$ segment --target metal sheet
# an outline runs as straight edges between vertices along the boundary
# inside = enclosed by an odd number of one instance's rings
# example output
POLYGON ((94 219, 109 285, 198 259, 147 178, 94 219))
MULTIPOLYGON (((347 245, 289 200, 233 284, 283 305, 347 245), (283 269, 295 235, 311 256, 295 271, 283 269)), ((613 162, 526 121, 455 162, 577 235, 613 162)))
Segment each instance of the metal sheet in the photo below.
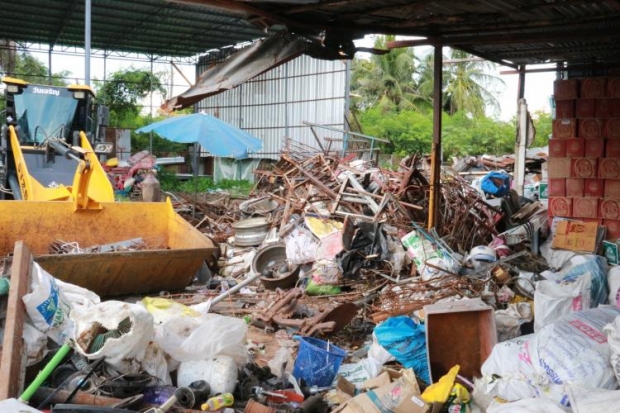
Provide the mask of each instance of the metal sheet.
POLYGON ((56 278, 88 289, 103 297, 136 294, 158 293, 162 291, 180 291, 190 284, 193 277, 200 267, 204 259, 215 252, 215 248, 199 248, 201 249, 171 250, 154 250, 92 254, 50 255, 35 256, 35 261, 56 278))
MULTIPOLYGON (((318 60, 307 56, 301 56, 250 80, 236 88, 202 100, 196 106, 197 110, 213 114, 226 122, 241 128, 263 140, 263 149, 250 157, 278 159, 287 137, 296 142, 318 149, 310 129, 302 123, 308 121, 344 129, 347 66, 343 61, 318 60)), ((197 69, 199 73, 225 57, 223 50, 213 54, 202 57, 197 69)), ((336 132, 321 130, 318 136, 342 139, 342 134, 336 132)), ((332 142, 331 150, 338 150, 342 148, 342 142, 332 142)))
POLYGON ((287 34, 283 34, 260 40, 252 45, 233 54, 224 62, 210 68, 201 74, 195 85, 182 94, 167 101, 163 106, 167 110, 171 111, 188 107, 206 97, 231 89, 268 70, 300 55, 306 49, 306 43, 301 38, 287 34))

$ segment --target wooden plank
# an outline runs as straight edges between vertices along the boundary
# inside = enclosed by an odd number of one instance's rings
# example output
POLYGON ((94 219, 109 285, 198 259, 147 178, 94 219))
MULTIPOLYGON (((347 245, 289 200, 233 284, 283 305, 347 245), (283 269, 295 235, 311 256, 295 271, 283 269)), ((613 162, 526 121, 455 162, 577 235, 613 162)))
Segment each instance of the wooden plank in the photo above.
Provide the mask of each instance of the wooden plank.
POLYGON ((26 362, 23 335, 24 322, 26 311, 21 297, 28 293, 32 269, 32 255, 27 245, 22 241, 18 241, 15 245, 7 312, 2 353, 0 360, 0 400, 11 398, 17 398, 23 389, 24 385, 25 363, 26 362))

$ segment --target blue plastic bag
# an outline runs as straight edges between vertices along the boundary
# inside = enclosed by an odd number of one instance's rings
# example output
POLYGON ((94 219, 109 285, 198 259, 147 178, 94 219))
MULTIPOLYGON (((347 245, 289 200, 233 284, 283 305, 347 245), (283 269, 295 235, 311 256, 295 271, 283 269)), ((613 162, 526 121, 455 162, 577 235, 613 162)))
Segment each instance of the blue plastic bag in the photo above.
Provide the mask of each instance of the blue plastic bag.
POLYGON ((375 327, 374 332, 380 345, 386 349, 400 363, 406 368, 412 368, 417 376, 425 382, 430 384, 430 378, 427 357, 427 353, 425 331, 424 325, 415 323, 412 319, 406 316, 399 316, 389 318, 384 322, 375 327))
POLYGON ((494 196, 499 197, 506 195, 510 192, 510 177, 507 173, 503 172, 496 171, 492 171, 483 177, 481 181, 481 189, 486 193, 490 194, 494 196))
POLYGON ((558 282, 563 283, 574 282, 589 271, 591 274, 591 307, 596 307, 600 304, 607 304, 608 301, 609 289, 607 277, 607 266, 605 257, 595 255, 588 255, 583 257, 584 262, 579 263, 561 272, 562 276, 558 282))

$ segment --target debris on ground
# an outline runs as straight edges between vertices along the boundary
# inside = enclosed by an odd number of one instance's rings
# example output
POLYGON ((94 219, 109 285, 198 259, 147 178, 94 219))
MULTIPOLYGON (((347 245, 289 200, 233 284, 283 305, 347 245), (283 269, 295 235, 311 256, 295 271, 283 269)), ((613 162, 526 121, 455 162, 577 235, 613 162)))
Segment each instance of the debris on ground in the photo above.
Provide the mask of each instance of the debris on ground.
MULTIPOLYGON (((609 268, 619 243, 607 242, 605 256, 599 255, 606 232, 601 224, 557 217, 550 221, 543 199, 516 195, 507 168, 515 160, 478 160, 485 173, 470 181, 459 168, 442 167, 438 225, 428 229, 430 178, 425 158, 410 155, 394 169, 379 167, 372 161, 314 151, 289 142, 279 161, 255 171, 256 185, 249 197, 237 198, 225 192, 175 195, 172 205, 183 218, 213 242, 220 254, 200 268, 189 287, 145 296, 139 293, 103 299, 93 292, 57 278, 63 275, 47 273, 34 259, 25 262, 32 279, 20 301, 25 306, 24 351, 29 368, 17 393, 1 403, 35 411, 53 406, 53 411, 78 411, 83 405, 138 411, 213 411, 259 413, 291 412, 306 413, 334 411, 347 413, 508 412, 525 405, 548 411, 577 411, 574 406, 596 403, 583 388, 595 388, 602 400, 617 401, 620 353, 618 296, 620 280, 615 267, 609 268)), ((149 251, 151 239, 129 238, 97 245, 80 245, 71 239, 54 239, 49 246, 49 255, 149 251)), ((0 305, 7 306, 15 273, 6 259, 1 270, 9 293, 0 294, 0 305)), ((129 170, 110 169, 125 182, 145 165, 146 153, 129 170)), ((10 323, 15 314, 0 308, 0 314, 10 323)))

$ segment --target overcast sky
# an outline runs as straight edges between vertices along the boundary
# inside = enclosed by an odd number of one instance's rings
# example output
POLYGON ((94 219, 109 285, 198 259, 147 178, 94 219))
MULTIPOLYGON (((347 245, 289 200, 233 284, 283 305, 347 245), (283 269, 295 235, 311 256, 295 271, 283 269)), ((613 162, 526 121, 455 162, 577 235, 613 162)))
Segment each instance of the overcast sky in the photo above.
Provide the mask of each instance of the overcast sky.
MULTIPOLYGON (((539 110, 550 111, 549 100, 553 91, 553 82, 556 73, 549 73, 531 73, 526 75, 526 82, 525 95, 530 113, 539 110)), ((518 75, 500 75, 500 71, 513 70, 510 68, 497 66, 496 74, 506 83, 504 89, 497 92, 501 110, 500 119, 508 120, 516 116, 518 75)), ((52 65, 54 73, 64 70, 71 72, 70 82, 83 83, 84 73, 84 58, 78 55, 52 54, 52 65)), ((172 67, 167 61, 153 64, 154 73, 165 73, 164 78, 169 93, 168 97, 178 95, 189 87, 183 78, 172 67)), ((106 69, 107 74, 132 67, 149 70, 151 65, 147 62, 116 58, 112 56, 107 58, 106 69)), ((91 59, 91 79, 104 79, 104 65, 102 57, 93 55, 91 59)), ((176 63, 182 72, 191 82, 195 81, 195 66, 184 63, 176 63)), ((48 60, 47 53, 32 51, 33 55, 46 64, 48 60)), ((368 37, 355 43, 362 46, 371 47, 373 43, 372 37, 368 37)), ((153 99, 154 111, 162 104, 162 98, 156 95, 153 99)), ((416 54, 420 55, 427 52, 431 48, 416 48, 416 54)), ((150 101, 144 102, 146 106, 150 106, 150 101)))

